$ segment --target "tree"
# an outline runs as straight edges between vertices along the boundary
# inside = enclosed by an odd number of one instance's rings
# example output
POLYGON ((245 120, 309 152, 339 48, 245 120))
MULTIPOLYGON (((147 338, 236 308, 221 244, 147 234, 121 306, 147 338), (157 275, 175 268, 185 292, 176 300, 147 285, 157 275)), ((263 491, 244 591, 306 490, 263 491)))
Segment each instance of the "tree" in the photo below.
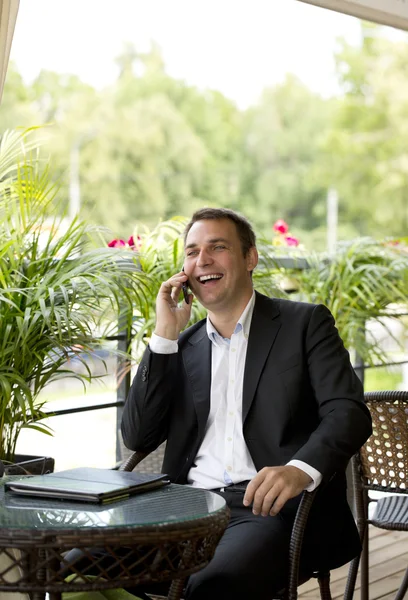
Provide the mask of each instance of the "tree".
POLYGON ((326 189, 315 176, 316 167, 321 159, 320 140, 329 127, 333 103, 325 100, 313 93, 294 76, 288 76, 282 84, 264 91, 258 105, 249 109, 246 116, 243 154, 247 156, 249 163, 243 184, 246 206, 252 200, 250 207, 251 216, 261 229, 269 228, 277 218, 283 218, 297 228, 312 229, 320 225, 325 216, 324 212, 326 189))
POLYGON ((39 114, 32 102, 32 95, 30 87, 26 85, 15 64, 11 61, 9 64, 7 74, 1 105, 0 114, 0 132, 4 132, 7 128, 28 127, 42 122, 39 114))
POLYGON ((340 195, 343 218, 353 222, 359 235, 399 236, 406 234, 408 223, 408 154, 406 143, 408 128, 408 85, 406 78, 408 63, 408 45, 406 40, 400 41, 391 40, 381 36, 381 27, 362 23, 361 44, 354 46, 342 41, 340 50, 337 55, 337 70, 340 82, 345 93, 344 100, 338 104, 332 128, 324 144, 325 161, 322 179, 336 187, 340 195))

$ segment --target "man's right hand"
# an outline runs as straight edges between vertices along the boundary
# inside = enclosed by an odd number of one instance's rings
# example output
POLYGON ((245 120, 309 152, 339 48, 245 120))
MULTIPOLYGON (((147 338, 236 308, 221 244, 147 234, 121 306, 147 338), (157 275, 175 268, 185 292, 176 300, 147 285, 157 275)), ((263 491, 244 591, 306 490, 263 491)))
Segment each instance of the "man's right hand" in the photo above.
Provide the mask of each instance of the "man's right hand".
POLYGON ((193 294, 189 294, 190 302, 188 305, 184 300, 179 307, 178 302, 183 283, 188 279, 187 275, 182 271, 173 276, 161 285, 156 301, 156 325, 154 333, 161 337, 172 340, 177 340, 182 329, 184 329, 190 319, 193 294))

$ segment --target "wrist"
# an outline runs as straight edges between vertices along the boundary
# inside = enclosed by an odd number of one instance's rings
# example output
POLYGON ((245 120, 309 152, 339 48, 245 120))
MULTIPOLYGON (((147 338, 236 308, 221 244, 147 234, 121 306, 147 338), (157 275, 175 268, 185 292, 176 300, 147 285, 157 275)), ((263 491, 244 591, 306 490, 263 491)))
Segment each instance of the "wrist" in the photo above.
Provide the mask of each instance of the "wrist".
POLYGON ((154 334, 162 338, 167 339, 171 341, 177 341, 179 336, 179 332, 173 327, 163 326, 156 324, 155 331, 154 329, 154 334))

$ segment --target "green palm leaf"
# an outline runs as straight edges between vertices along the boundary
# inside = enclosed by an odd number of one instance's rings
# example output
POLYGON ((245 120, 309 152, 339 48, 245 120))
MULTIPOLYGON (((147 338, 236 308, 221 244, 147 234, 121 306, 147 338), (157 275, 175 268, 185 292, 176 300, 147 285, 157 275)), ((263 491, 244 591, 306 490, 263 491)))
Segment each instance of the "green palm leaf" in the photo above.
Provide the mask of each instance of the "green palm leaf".
POLYGON ((105 247, 104 232, 78 219, 67 221, 58 200, 58 190, 50 181, 49 165, 42 159, 32 130, 24 133, 8 132, 0 140, 0 372, 0 458, 12 459, 20 429, 29 427, 49 431, 44 425, 37 422, 44 416, 37 399, 40 392, 48 383, 63 376, 79 378, 85 383, 93 378, 85 357, 96 348, 105 346, 112 351, 108 342, 95 332, 111 330, 116 334, 119 312, 123 315, 124 326, 130 328, 134 307, 140 307, 139 312, 145 311, 147 291, 150 286, 149 276, 141 271, 136 254, 129 252, 119 252, 105 247), (72 354, 73 348, 80 348, 82 353, 77 357, 85 368, 81 374, 67 368, 67 360, 72 354))

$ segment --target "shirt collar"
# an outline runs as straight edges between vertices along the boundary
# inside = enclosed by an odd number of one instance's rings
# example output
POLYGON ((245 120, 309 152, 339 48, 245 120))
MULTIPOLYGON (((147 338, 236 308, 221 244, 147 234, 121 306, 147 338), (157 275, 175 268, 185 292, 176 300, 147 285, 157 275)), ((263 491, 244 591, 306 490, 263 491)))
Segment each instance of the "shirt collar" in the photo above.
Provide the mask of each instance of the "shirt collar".
MULTIPOLYGON (((236 334, 243 330, 245 338, 248 339, 249 333, 255 302, 255 290, 253 293, 249 301, 240 317, 237 322, 235 329, 233 333, 236 334)), ((212 323, 208 315, 207 317, 206 326, 208 336, 211 342, 217 345, 221 344, 223 341, 227 341, 229 343, 230 340, 221 336, 212 323)))

